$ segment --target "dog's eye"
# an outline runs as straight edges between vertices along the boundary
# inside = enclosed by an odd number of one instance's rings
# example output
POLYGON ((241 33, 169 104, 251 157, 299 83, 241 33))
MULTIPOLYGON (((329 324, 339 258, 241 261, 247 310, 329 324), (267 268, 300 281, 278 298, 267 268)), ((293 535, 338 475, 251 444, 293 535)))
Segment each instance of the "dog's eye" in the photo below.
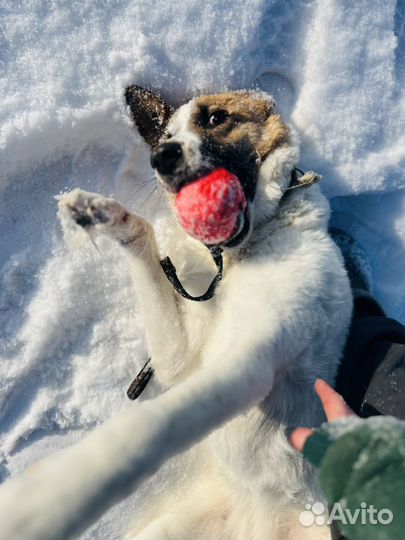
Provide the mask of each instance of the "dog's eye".
POLYGON ((173 137, 174 136, 170 133, 166 133, 166 139, 169 139, 173 137))
POLYGON ((228 113, 224 110, 219 110, 214 112, 209 116, 207 125, 210 127, 214 127, 221 124, 225 122, 228 117, 228 113))

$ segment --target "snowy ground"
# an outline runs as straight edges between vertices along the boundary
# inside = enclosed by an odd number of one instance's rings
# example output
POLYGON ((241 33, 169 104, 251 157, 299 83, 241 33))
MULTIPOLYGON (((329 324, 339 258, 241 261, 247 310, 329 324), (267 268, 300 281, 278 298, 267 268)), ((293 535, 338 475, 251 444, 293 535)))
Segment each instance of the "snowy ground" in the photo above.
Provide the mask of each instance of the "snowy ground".
MULTIPOLYGON (((404 11, 403 2, 370 0, 216 0, 179 2, 159 0, 26 0, 21 3, 3 0, 0 7, 0 123, 1 178, 0 183, 0 266, 1 270, 0 313, 0 480, 6 479, 37 459, 80 438, 83 433, 130 404, 125 395, 126 388, 147 355, 130 279, 118 250, 106 242, 100 249, 109 255, 105 257, 86 245, 70 252, 63 243, 56 215, 54 195, 77 186, 113 196, 154 220, 162 208, 159 192, 151 193, 154 187, 146 149, 129 123, 122 101, 122 89, 130 82, 154 86, 176 105, 197 93, 258 86, 273 93, 282 111, 299 129, 303 143, 301 166, 324 174, 324 190, 335 208, 334 223, 350 232, 365 248, 372 264, 375 293, 389 315, 404 321, 403 285, 405 216, 402 178, 404 161, 404 11), (138 157, 134 170, 125 172, 127 150, 135 144, 138 157)), ((104 516, 83 538, 116 540, 144 503, 143 493, 161 489, 179 464, 171 461, 157 480, 104 516)), ((149 396, 159 389, 150 387, 149 396)))

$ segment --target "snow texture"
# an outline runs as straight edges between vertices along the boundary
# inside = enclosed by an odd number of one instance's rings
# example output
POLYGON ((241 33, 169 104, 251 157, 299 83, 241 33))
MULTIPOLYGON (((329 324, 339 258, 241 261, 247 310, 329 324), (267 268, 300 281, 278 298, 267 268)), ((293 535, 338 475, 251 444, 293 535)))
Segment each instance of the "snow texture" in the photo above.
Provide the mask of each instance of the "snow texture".
MULTIPOLYGON (((131 125, 121 96, 128 83, 154 86, 175 105, 201 93, 253 87, 273 93, 281 113, 298 128, 303 142, 301 167, 314 170, 324 175, 323 188, 334 208, 333 223, 351 233, 368 253, 373 271, 374 292, 389 315, 404 321, 403 285, 405 212, 402 181, 404 160, 404 6, 402 2, 369 0, 216 0, 179 2, 158 0, 57 0, 53 2, 2 0, 0 8, 0 95, 0 167, 1 278, 0 301, 0 480, 11 477, 39 458, 80 439, 85 432, 131 405, 124 392, 147 357, 133 289, 118 248, 108 241, 98 242, 99 253, 88 241, 70 251, 65 245, 56 217, 56 194, 77 187, 111 196, 156 221, 163 206, 154 186, 146 148, 131 125), (135 157, 128 163, 128 150, 135 145, 135 157)), ((119 539, 145 504, 143 494, 161 491, 183 464, 175 459, 140 491, 103 516, 82 538, 119 539)), ((147 397, 160 391, 152 382, 147 397)))

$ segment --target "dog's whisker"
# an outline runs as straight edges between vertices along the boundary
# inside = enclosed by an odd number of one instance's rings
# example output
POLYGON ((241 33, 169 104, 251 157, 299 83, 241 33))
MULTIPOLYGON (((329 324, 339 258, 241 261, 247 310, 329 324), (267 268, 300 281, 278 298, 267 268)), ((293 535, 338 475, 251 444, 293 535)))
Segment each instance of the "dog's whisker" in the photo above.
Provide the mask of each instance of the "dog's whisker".
POLYGON ((137 187, 129 196, 126 200, 126 204, 127 203, 136 195, 145 189, 150 185, 152 184, 152 179, 150 179, 148 180, 137 186, 137 187))
POLYGON ((128 201, 132 199, 136 194, 140 192, 144 189, 150 184, 148 183, 144 183, 144 184, 137 186, 137 188, 132 191, 127 200, 128 201))
POLYGON ((156 214, 162 201, 163 194, 163 190, 160 190, 160 194, 157 201, 157 204, 156 204, 152 214, 152 217, 155 217, 156 214))
POLYGON ((135 187, 140 188, 146 185, 150 184, 155 183, 155 178, 153 177, 149 177, 151 178, 146 179, 141 182, 137 182, 135 185, 135 187))
MULTIPOLYGON (((134 207, 136 209, 140 209, 148 200, 152 195, 158 188, 158 187, 156 184, 151 191, 147 192, 145 196, 143 198, 135 200, 134 207)), ((141 190, 138 190, 139 194, 141 190)), ((128 198, 127 202, 128 204, 128 200, 129 200, 128 198)), ((145 185, 144 188, 146 187, 145 185)))
POLYGON ((157 184, 153 189, 139 204, 139 206, 145 205, 149 200, 154 193, 155 193, 158 188, 157 184))

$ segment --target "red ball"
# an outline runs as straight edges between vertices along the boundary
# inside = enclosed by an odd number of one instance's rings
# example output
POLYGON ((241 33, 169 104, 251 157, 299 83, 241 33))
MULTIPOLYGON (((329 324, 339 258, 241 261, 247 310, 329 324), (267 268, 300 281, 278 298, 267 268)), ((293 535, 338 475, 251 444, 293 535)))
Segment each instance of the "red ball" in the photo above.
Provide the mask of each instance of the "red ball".
POLYGON ((175 207, 181 224, 188 234, 208 245, 221 243, 227 241, 235 234, 238 223, 238 215, 240 211, 244 211, 247 205, 245 194, 238 178, 223 167, 183 187, 176 197, 175 207))

